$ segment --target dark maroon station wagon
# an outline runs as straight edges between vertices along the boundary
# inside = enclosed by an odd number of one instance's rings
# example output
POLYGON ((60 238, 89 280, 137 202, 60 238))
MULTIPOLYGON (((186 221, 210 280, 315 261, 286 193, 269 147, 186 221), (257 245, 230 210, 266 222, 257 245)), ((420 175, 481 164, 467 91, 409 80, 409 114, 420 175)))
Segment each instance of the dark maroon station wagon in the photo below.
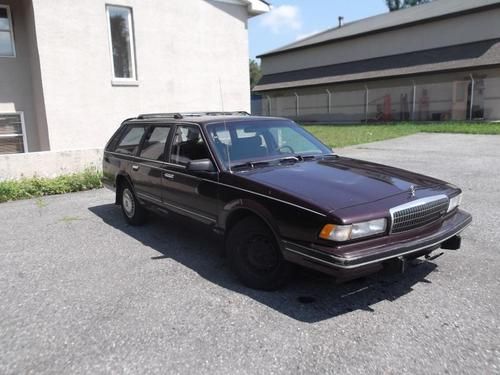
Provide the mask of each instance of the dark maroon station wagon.
POLYGON ((212 227, 214 231, 224 236, 227 256, 236 274, 245 285, 260 289, 275 289, 283 285, 291 275, 296 264, 331 274, 340 281, 355 278, 386 268, 404 270, 406 262, 419 257, 434 259, 442 253, 430 254, 439 249, 458 250, 461 241, 459 235, 471 222, 471 215, 459 209, 461 190, 450 184, 430 177, 383 165, 339 156, 294 122, 286 119, 249 116, 243 113, 192 113, 188 114, 149 114, 126 120, 107 144, 104 155, 104 184, 116 191, 116 204, 121 205, 125 220, 134 225, 143 223, 148 209, 161 214, 172 212, 186 216, 212 227))

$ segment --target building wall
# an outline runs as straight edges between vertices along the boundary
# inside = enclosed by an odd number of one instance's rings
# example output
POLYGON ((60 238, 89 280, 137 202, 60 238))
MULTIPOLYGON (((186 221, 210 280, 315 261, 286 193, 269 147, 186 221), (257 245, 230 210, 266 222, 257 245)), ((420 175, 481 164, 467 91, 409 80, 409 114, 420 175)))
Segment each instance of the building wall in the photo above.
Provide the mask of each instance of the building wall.
POLYGON ((52 178, 57 176, 80 172, 86 169, 98 170, 102 170, 102 163, 103 149, 86 149, 84 150, 35 152, 0 155, 0 181, 7 180, 33 177, 35 176, 52 178))
POLYGON ((291 90, 268 92, 263 95, 262 114, 267 115, 289 117, 302 121, 343 122, 375 122, 412 120, 421 121, 455 120, 460 121, 469 120, 472 100, 472 119, 500 120, 500 69, 487 69, 413 77, 313 87, 304 87, 291 90), (475 79, 472 85, 471 75, 475 79))
POLYGON ((248 67, 247 22, 247 7, 201 0, 121 0, 109 2, 114 5, 131 6, 133 11, 138 82, 136 86, 112 86, 112 66, 109 42, 107 17, 105 10, 106 0, 90 0, 78 2, 72 0, 33 0, 44 100, 51 150, 77 149, 102 147, 123 119, 145 112, 172 112, 222 109, 221 90, 223 94, 224 110, 250 110, 248 67))
POLYGON ((0 113, 4 113, 23 112, 25 122, 27 143, 29 151, 39 151, 47 148, 46 137, 41 141, 40 135, 44 135, 43 129, 39 129, 39 125, 42 121, 37 115, 35 108, 34 86, 40 87, 40 81, 33 78, 32 71, 32 64, 35 57, 33 51, 36 51, 33 35, 34 32, 30 1, 0 0, 0 4, 9 5, 11 11, 15 42, 16 57, 0 57, 0 113))
POLYGON ((500 28, 491 25, 497 25, 500 18, 500 9, 486 11, 414 26, 370 35, 363 37, 337 42, 333 44, 307 48, 262 58, 262 68, 263 74, 270 74, 341 63, 410 52, 496 38, 500 38, 500 28))

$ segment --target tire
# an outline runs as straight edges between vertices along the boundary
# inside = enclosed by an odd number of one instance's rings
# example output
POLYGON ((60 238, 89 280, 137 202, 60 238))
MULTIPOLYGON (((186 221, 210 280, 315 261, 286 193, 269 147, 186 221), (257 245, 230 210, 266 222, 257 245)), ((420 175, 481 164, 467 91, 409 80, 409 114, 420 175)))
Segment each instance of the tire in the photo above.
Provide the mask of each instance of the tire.
POLYGON ((294 267, 291 263, 287 262, 283 257, 275 237, 270 228, 257 218, 253 217, 248 217, 235 224, 228 234, 226 241, 226 250, 232 269, 243 284, 251 288, 270 291, 276 290, 285 285, 293 273, 294 267))
POLYGON ((125 219, 129 224, 134 226, 143 224, 146 220, 146 211, 144 207, 140 204, 135 195, 132 189, 128 183, 123 185, 121 192, 121 199, 120 203, 123 215, 125 219))

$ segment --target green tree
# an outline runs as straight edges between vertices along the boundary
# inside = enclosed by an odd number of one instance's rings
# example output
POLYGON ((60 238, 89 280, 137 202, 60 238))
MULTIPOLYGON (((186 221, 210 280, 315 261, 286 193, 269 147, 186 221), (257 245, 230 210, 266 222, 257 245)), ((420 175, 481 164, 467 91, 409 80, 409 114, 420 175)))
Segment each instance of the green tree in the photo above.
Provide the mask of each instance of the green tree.
POLYGON ((262 76, 261 69, 259 63, 255 60, 250 58, 249 62, 250 80, 250 85, 252 90, 257 84, 261 78, 262 76))
POLYGON ((397 10, 414 6, 426 3, 428 3, 433 0, 385 0, 387 5, 387 6, 391 12, 397 10))

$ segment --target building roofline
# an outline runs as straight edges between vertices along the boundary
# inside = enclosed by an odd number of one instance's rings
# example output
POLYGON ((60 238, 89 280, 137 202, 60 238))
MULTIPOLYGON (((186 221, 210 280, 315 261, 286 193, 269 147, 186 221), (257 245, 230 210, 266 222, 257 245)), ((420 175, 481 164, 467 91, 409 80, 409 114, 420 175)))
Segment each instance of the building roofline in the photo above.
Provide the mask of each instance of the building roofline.
MULTIPOLYGON (((485 11, 492 9, 500 8, 500 2, 496 2, 490 4, 434 16, 385 27, 375 28, 367 31, 345 36, 312 43, 293 47, 297 42, 292 43, 266 53, 255 56, 259 58, 274 56, 294 51, 303 50, 329 44, 333 44, 342 41, 356 39, 362 37, 405 28, 437 21, 485 11)), ((382 17, 411 9, 409 8, 390 13, 386 13, 351 22, 341 27, 343 28, 353 24, 365 22, 366 20, 373 19, 376 17, 382 17)), ((302 42, 308 39, 311 39, 319 35, 327 33, 340 28, 334 27, 304 39, 302 42)), ((418 6, 419 7, 423 7, 433 3, 429 3, 418 6)))
POLYGON ((500 63, 488 64, 473 66, 468 66, 444 69, 432 71, 413 73, 408 73, 389 75, 382 77, 372 77, 368 78, 347 80, 339 82, 322 82, 299 85, 295 85, 288 87, 279 87, 271 88, 265 87, 259 88, 257 85, 252 91, 253 94, 262 94, 270 92, 281 92, 295 90, 299 88, 305 88, 320 87, 335 84, 352 84, 362 82, 367 83, 379 81, 384 81, 388 79, 402 79, 406 78, 410 79, 414 79, 425 76, 436 76, 449 73, 464 72, 468 74, 473 71, 480 70, 500 68, 500 63))
POLYGON ((271 10, 271 4, 264 0, 212 0, 214 1, 245 6, 247 7, 248 12, 251 17, 266 13, 271 10))
POLYGON ((433 72, 440 72, 467 69, 475 69, 479 67, 496 66, 500 65, 500 38, 412 52, 401 54, 348 62, 279 73, 264 75, 253 91, 257 92, 274 90, 289 89, 296 87, 315 86, 381 79, 422 74, 433 72))

